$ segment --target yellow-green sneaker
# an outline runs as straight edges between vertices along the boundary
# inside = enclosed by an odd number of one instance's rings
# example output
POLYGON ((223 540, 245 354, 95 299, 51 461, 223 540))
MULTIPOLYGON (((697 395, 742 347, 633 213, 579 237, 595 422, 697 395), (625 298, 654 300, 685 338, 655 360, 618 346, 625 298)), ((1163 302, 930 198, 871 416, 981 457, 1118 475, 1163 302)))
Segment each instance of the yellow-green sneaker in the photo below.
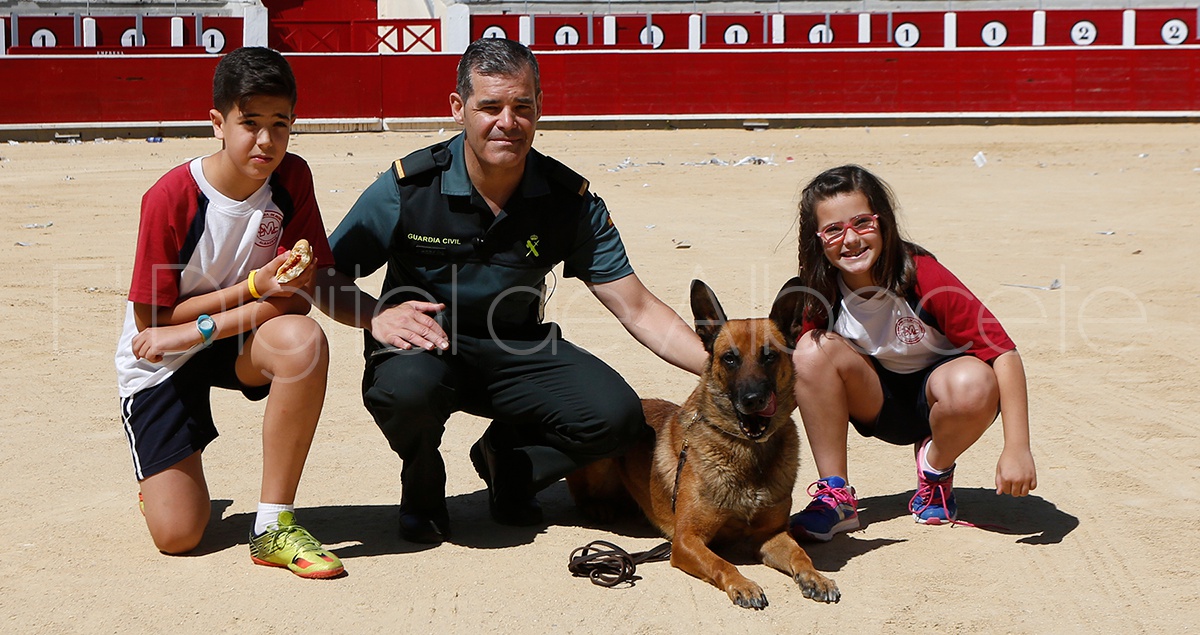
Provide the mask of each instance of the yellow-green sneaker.
POLYGON ((345 571, 339 558, 327 550, 306 530, 295 523, 294 512, 285 511, 280 513, 277 523, 269 525, 267 531, 259 536, 250 536, 249 545, 253 562, 262 565, 288 568, 298 576, 306 578, 327 578, 339 575, 345 571))

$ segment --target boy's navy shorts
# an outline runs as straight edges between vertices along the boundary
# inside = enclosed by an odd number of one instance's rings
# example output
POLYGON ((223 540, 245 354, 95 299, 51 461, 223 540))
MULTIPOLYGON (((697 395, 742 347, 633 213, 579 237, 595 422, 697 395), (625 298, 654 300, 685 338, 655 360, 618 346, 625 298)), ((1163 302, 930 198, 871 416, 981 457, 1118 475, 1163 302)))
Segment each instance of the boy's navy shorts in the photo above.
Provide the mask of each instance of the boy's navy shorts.
POLYGON ((244 386, 236 377, 235 364, 245 336, 220 339, 197 353, 163 382, 121 400, 123 426, 131 450, 136 478, 141 481, 168 468, 205 447, 218 436, 212 416, 209 396, 211 387, 239 390, 248 398, 255 401, 266 398, 271 384, 256 387, 244 386))
POLYGON ((886 442, 897 445, 914 444, 932 435, 929 420, 930 407, 927 400, 926 389, 928 378, 937 367, 964 355, 960 354, 946 358, 918 372, 903 374, 887 370, 876 359, 871 358, 883 392, 884 403, 874 423, 866 423, 850 419, 859 434, 865 437, 874 437, 886 442))

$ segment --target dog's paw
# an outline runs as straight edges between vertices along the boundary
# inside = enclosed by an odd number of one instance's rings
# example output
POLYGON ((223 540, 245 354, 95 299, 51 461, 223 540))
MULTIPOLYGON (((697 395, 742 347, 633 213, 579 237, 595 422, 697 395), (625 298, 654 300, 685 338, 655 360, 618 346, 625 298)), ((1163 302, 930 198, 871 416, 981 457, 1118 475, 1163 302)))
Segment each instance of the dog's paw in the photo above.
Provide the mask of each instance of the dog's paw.
POLYGON ((836 603, 840 601, 840 591, 832 580, 816 572, 801 572, 794 575, 794 580, 799 586, 804 597, 827 603, 836 603))
POLYGON ((757 610, 761 610, 768 606, 768 601, 763 591, 759 585, 749 580, 744 580, 743 583, 732 585, 726 590, 728 595, 735 605, 745 608, 749 608, 757 610))

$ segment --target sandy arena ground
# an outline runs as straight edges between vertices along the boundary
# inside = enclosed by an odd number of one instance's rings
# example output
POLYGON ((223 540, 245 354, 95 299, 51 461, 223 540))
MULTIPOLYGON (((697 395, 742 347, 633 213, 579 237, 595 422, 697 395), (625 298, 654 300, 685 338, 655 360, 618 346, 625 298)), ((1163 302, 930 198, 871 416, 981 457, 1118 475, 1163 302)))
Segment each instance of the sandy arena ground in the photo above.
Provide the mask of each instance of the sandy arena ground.
MULTIPOLYGON (((761 613, 734 607, 719 590, 661 563, 642 566, 635 586, 609 590, 570 576, 565 565, 572 549, 601 538, 640 552, 661 542, 648 528, 632 523, 604 528, 584 523, 561 482, 542 494, 549 526, 525 529, 496 526, 487 515, 484 487, 471 468, 466 453, 487 422, 461 414, 450 420, 444 443, 454 538, 435 549, 406 543, 396 536, 399 464, 360 402, 360 333, 317 314, 330 336, 333 360, 326 405, 297 503, 301 521, 342 556, 349 575, 332 581, 309 581, 249 562, 246 538, 258 497, 260 405, 217 391, 213 403, 221 436, 204 454, 215 518, 195 555, 169 558, 155 551, 138 510, 130 456, 120 425, 112 360, 132 267, 140 195, 168 168, 218 147, 213 139, 0 145, 1 399, 7 413, 0 434, 0 631, 16 633, 102 632, 723 633, 951 632, 956 633, 1182 633, 1200 625, 1200 462, 1197 198, 1200 187, 1200 126, 1183 124, 583 132, 546 131, 536 145, 584 174, 609 205, 642 281, 690 321, 685 289, 698 276, 714 287, 731 317, 764 315, 776 290, 795 271, 794 209, 801 184, 824 168, 848 162, 864 163, 894 185, 909 235, 939 256, 994 310, 1020 347, 1028 373, 1039 488, 1025 500, 994 496, 993 473, 1002 442, 999 423, 960 460, 956 482, 962 519, 1005 528, 920 527, 904 511, 915 484, 910 449, 851 438, 851 468, 866 528, 808 551, 844 594, 839 605, 805 600, 788 578, 759 564, 741 566, 766 591, 771 605, 761 613), (752 155, 766 164, 732 165, 752 155)), ((680 401, 694 388, 694 378, 641 349, 576 280, 560 280, 548 311, 570 338, 608 361, 643 395, 680 401)), ((363 188, 394 159, 444 137, 448 132, 295 136, 291 147, 312 165, 326 227, 332 230, 363 188)), ((794 499, 799 509, 815 470, 805 449, 794 499)))

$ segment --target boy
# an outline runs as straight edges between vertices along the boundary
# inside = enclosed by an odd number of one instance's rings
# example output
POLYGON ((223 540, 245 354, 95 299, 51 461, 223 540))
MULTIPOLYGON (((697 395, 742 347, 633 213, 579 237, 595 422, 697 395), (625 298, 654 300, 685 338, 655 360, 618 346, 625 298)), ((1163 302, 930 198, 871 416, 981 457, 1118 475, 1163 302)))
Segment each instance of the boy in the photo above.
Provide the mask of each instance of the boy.
POLYGON ((328 366, 328 345, 320 326, 308 316, 308 293, 317 263, 334 264, 314 195, 311 171, 302 159, 286 152, 296 104, 296 85, 290 67, 277 51, 246 47, 228 54, 215 69, 210 117, 222 150, 172 169, 143 196, 137 251, 124 326, 115 357, 124 428, 131 448, 145 519, 156 546, 164 553, 179 554, 197 547, 209 519, 211 505, 200 456, 217 434, 208 400, 211 386, 239 390, 252 401, 267 398, 264 416, 261 497, 249 544, 253 563, 287 568, 303 578, 327 578, 343 573, 342 562, 295 522, 293 502, 323 404, 328 366), (274 275, 301 237, 311 244, 314 258, 304 273, 282 286, 274 275))

